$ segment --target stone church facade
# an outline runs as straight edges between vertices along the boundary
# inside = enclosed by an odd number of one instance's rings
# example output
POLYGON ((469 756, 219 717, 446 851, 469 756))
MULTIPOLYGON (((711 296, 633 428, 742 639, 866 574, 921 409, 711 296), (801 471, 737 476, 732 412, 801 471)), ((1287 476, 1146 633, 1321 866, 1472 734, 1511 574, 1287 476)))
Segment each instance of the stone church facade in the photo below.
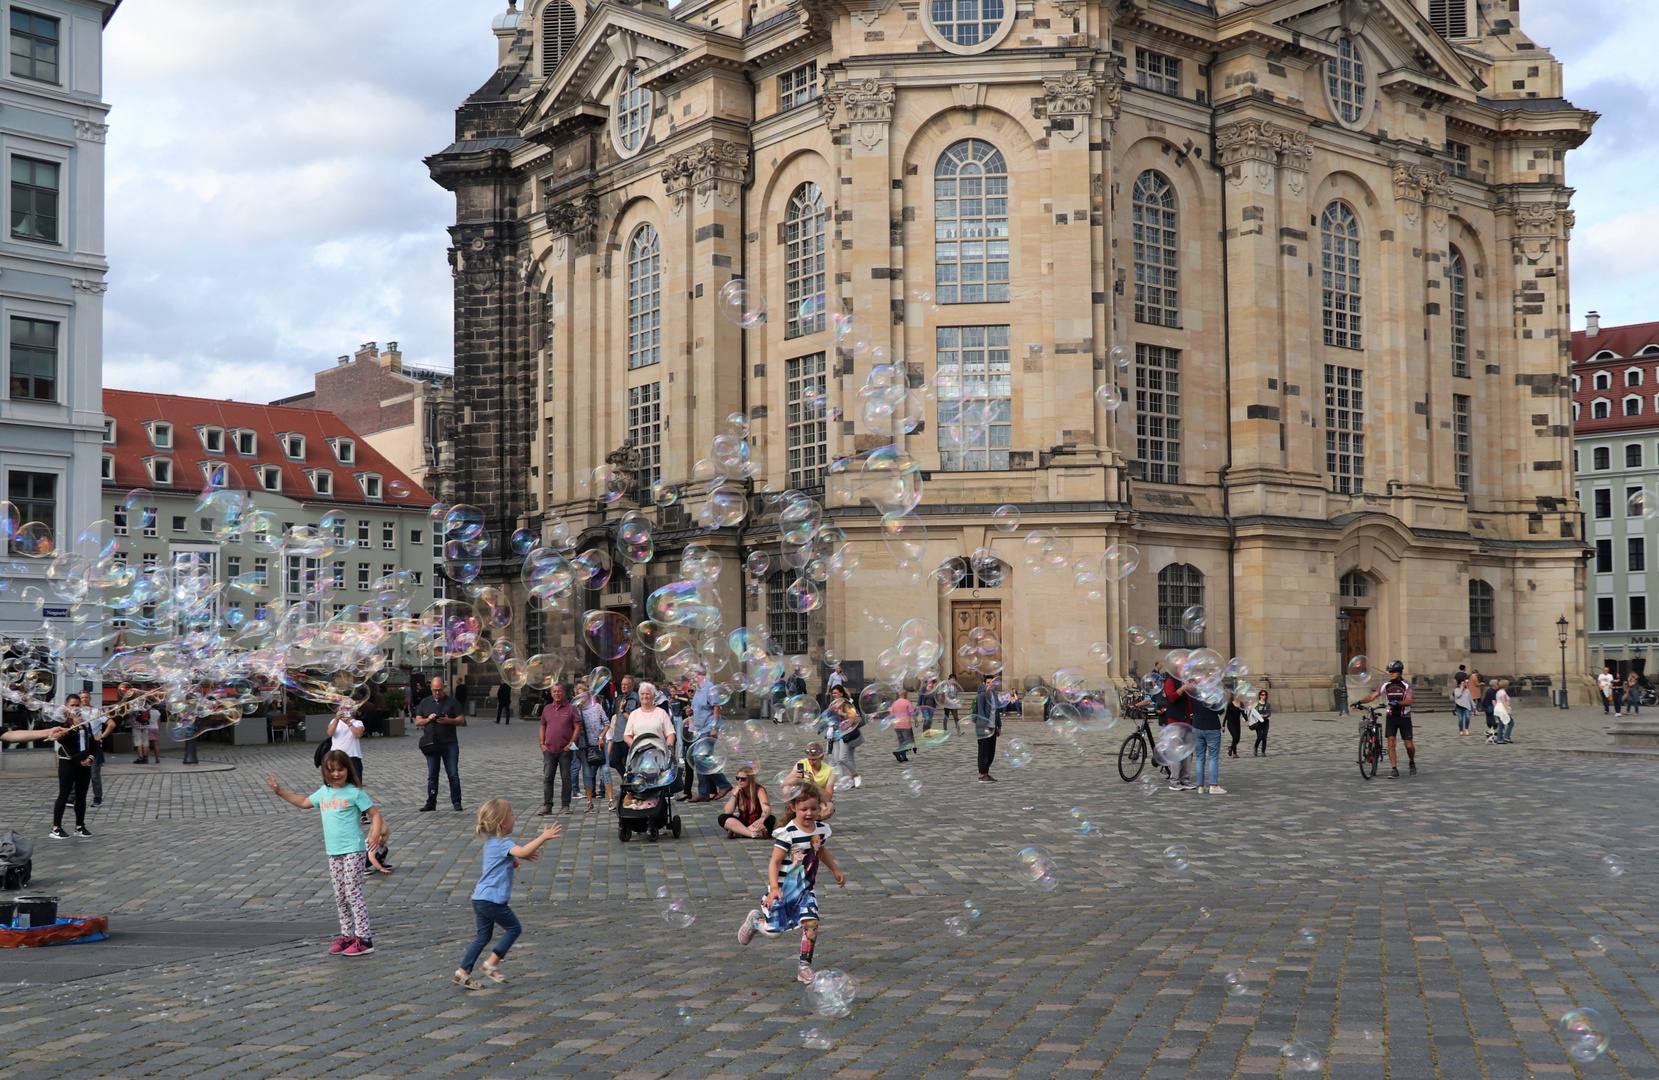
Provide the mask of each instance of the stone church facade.
MULTIPOLYGON (((926 616, 957 637, 976 625, 999 628, 1014 681, 1084 663, 1092 641, 1114 644, 1114 677, 1144 672, 1161 653, 1129 628, 1243 657, 1291 701, 1323 705, 1347 655, 1363 653, 1434 676, 1470 659, 1484 671, 1520 676, 1555 670, 1559 616, 1583 635, 1583 541, 1571 470, 1566 152, 1586 140, 1595 117, 1563 99, 1560 66, 1521 29, 1515 0, 687 0, 679 4, 530 0, 496 19, 500 70, 457 110, 457 141, 428 160, 434 180, 453 192, 458 499, 486 508, 494 536, 564 521, 586 547, 604 543, 629 500, 600 504, 578 479, 609 458, 635 471, 637 500, 657 521, 658 560, 577 606, 639 607, 687 541, 701 538, 726 559, 727 612, 770 622, 789 647, 872 660, 904 618, 926 616), (989 545, 1014 567, 1003 583, 966 581, 951 595, 908 585, 883 543, 878 515, 824 482, 829 464, 895 440, 868 430, 855 401, 871 363, 901 362, 924 395, 943 362, 976 374, 988 397, 971 433, 931 401, 918 429, 897 439, 924 470, 928 568, 989 545), (782 577, 744 604, 741 559, 778 542, 763 493, 793 487, 824 498, 864 560, 809 618, 781 609, 782 577), (738 411, 763 464, 746 526, 701 534, 694 464, 738 411), (1078 557, 1132 542, 1141 567, 1122 581, 1080 589, 1069 570, 1028 571, 1021 537, 1036 528, 1057 530, 1078 557), (768 298, 765 325, 744 331, 721 310, 720 289, 738 277, 768 298), (645 489, 657 477, 684 485, 678 506, 655 510, 645 489), (851 315, 855 331, 839 343, 818 330, 822 311, 851 315), (1021 509, 1019 531, 998 532, 990 515, 1004 503, 1021 509), (1197 603, 1209 612, 1201 634, 1182 628, 1180 612, 1197 603), (1123 405, 1102 403, 1102 384, 1116 383, 1123 405)), ((569 614, 549 611, 526 620, 527 645, 583 665, 569 614)), ((485 570, 516 585, 516 568, 504 561, 485 570)))

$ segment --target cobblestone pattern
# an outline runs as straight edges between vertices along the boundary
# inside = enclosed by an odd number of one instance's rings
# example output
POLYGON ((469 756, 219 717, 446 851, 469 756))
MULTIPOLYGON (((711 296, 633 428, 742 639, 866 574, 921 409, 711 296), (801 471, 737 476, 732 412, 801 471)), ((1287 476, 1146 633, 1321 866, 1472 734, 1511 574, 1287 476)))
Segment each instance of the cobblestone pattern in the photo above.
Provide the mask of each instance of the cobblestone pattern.
MULTIPOLYGON (((521 870, 514 902, 527 931, 508 963, 512 984, 468 996, 446 980, 472 930, 467 902, 479 855, 468 814, 415 814, 425 777, 411 740, 369 744, 368 773, 392 823, 396 875, 370 884, 377 953, 355 961, 326 955, 318 940, 258 947, 50 987, 24 985, 0 956, 0 1077, 625 1077, 1229 1077, 1278 1075, 1278 1046, 1294 1034, 1319 1049, 1333 1078, 1658 1076, 1653 897, 1659 842, 1645 764, 1495 748, 1423 726, 1419 777, 1363 782, 1353 764, 1353 727, 1275 717, 1272 757, 1223 761, 1224 797, 1162 791, 1150 797, 1117 779, 1115 753, 1123 729, 1087 742, 1081 755, 1034 725, 1009 725, 1035 756, 996 785, 973 783, 969 740, 922 755, 923 797, 908 797, 875 737, 863 752, 864 788, 839 796, 833 844, 851 879, 843 892, 824 877, 819 964, 852 972, 862 992, 850 1018, 811 1020, 792 976, 794 940, 737 945, 733 931, 758 887, 766 845, 716 839, 711 808, 687 808, 684 838, 620 845, 608 818, 574 814, 542 863, 521 870), (1579 1068, 1563 1054, 1552 1025, 1573 1004, 1601 1009, 1613 1028, 1609 1057, 1579 1068), (1030 843, 1048 848, 1059 867, 1059 888, 1039 894, 1015 881, 1013 852, 1030 843), (697 906, 696 925, 676 931, 655 917, 651 890, 662 883, 697 906), (964 938, 943 929, 968 896, 985 911, 964 938), (1190 848, 1191 869, 1174 873, 1161 856, 1171 842, 1190 848), (1221 974, 1242 969, 1250 992, 1228 997, 1221 974), (1612 879, 1599 870, 1604 852, 1621 854, 1628 872, 1612 879), (818 1026, 834 1048, 806 1048, 798 1031, 818 1026), (1070 807, 1083 807, 1096 830, 1076 836, 1070 807)), ((238 769, 186 777, 112 778, 91 842, 38 842, 35 889, 59 893, 71 909, 115 913, 115 922, 193 919, 325 922, 332 911, 315 817, 277 803, 261 786, 267 763, 293 788, 313 784, 308 747, 214 748, 238 769)), ((498 792, 533 810, 539 782, 531 727, 464 731, 467 804, 498 792)), ((0 788, 24 832, 43 838, 44 784, 17 779, 0 788)), ((1538 732, 1581 744, 1601 721, 1585 713, 1538 732)), ((760 754, 771 773, 793 757, 771 745, 760 754)))

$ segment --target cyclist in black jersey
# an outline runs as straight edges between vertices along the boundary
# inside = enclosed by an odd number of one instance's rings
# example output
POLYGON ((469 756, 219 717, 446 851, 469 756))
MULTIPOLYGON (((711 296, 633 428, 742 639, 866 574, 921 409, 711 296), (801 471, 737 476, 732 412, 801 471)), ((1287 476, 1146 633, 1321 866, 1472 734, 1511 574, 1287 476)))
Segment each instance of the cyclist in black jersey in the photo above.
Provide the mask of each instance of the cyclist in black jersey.
POLYGON ((1387 705, 1385 729, 1391 766, 1390 778, 1398 778, 1400 774, 1397 765, 1396 736, 1403 738, 1408 757, 1409 772, 1412 776, 1417 774, 1411 712, 1413 693, 1412 685, 1405 677, 1402 661, 1396 660, 1389 663, 1387 670, 1390 677, 1381 687, 1359 701, 1362 705, 1371 702, 1380 696, 1385 698, 1387 705))

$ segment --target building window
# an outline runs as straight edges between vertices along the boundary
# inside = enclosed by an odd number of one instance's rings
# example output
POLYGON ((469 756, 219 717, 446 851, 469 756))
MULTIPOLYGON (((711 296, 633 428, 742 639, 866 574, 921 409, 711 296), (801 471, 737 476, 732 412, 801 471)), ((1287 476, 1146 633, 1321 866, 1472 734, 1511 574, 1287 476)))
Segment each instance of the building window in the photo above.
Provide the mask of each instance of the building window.
POLYGON ((1338 42, 1338 55, 1327 62, 1327 86, 1331 106, 1341 122, 1347 125, 1356 125, 1362 121, 1366 106, 1367 82, 1362 49, 1353 39, 1345 37, 1338 42))
POLYGON ((1597 597, 1597 631, 1615 631, 1614 606, 1614 599, 1610 597, 1597 597))
POLYGON ((1321 217, 1322 302, 1324 343, 1353 350, 1362 348, 1361 324, 1360 255, 1359 225, 1353 212, 1342 202, 1333 202, 1327 206, 1321 217))
POLYGON ((149 431, 153 446, 158 449, 169 449, 173 447, 173 425, 167 422, 155 421, 146 425, 149 431))
POLYGON ((59 164, 14 155, 12 159, 12 193, 11 230, 13 238, 52 243, 58 243, 59 199, 59 164))
POLYGON ((337 438, 330 441, 338 462, 342 464, 355 464, 355 444, 352 439, 337 438))
POLYGON ((28 318, 13 317, 10 321, 10 397, 14 400, 56 401, 56 384, 58 323, 28 318))
POLYGON ((1135 388, 1136 420, 1136 460, 1143 465, 1144 480, 1154 483, 1180 483, 1181 444, 1180 379, 1180 350, 1137 343, 1136 349, 1135 388))
POLYGON ((360 590, 366 590, 370 588, 371 584, 371 564, 361 563, 357 565, 357 588, 360 590))
POLYGON ((125 509, 117 508, 112 511, 112 531, 114 535, 123 536, 129 534, 128 514, 125 509))
POLYGON ((416 529, 410 530, 410 542, 413 547, 418 547, 422 544, 423 534, 422 530, 416 529))
POLYGON ((1467 0, 1429 0, 1429 17, 1431 25, 1437 33, 1446 38, 1461 38, 1467 36, 1467 0))
POLYGON ((153 506, 146 506, 144 510, 142 520, 143 525, 142 535, 146 537, 155 537, 159 535, 157 508, 153 506))
POLYGON ((196 429, 205 451, 212 453, 222 453, 224 448, 224 434, 223 429, 212 427, 205 427, 196 429))
POLYGON ((115 473, 114 460, 112 456, 107 454, 101 456, 101 480, 105 482, 113 482, 115 478, 115 473))
POLYGON ((793 579, 792 575, 780 570, 768 577, 767 600, 768 626, 772 636, 785 655, 806 653, 808 645, 808 613, 791 610, 786 603, 787 591, 793 579))
POLYGON ((1633 631, 1647 629, 1646 622, 1646 607, 1645 596, 1631 596, 1628 601, 1629 621, 1628 629, 1633 631))
POLYGON ((786 339, 822 332, 825 328, 825 260, 826 220, 824 199, 820 188, 810 181, 797 188, 788 206, 785 225, 786 339))
POLYGON ((386 550, 396 550, 397 523, 393 521, 384 521, 381 526, 382 548, 386 550))
POLYGON ((541 72, 544 76, 551 74, 572 46, 576 33, 576 15, 572 6, 562 0, 556 0, 543 10, 541 24, 542 37, 541 72))
POLYGON ((943 471, 995 471, 1008 469, 1012 427, 1010 326, 937 327, 936 336, 940 466, 943 471))
POLYGON ((1462 255, 1456 248, 1451 248, 1446 275, 1448 283, 1453 361, 1453 376, 1458 377, 1468 377, 1467 275, 1465 262, 1462 255))
POLYGON ((335 561, 331 562, 332 580, 335 588, 342 588, 345 584, 345 563, 342 561, 335 561))
POLYGON ((264 490, 276 492, 281 490, 282 471, 280 467, 267 465, 259 467, 258 471, 261 486, 264 490))
POLYGON ((1646 501, 1643 490, 1640 486, 1631 486, 1626 488, 1626 518, 1639 518, 1645 517, 1645 505, 1646 501))
POLYGON ((1643 460, 1643 444, 1626 444, 1625 449, 1625 467, 1630 468, 1641 468, 1643 460))
POLYGON ((59 83, 58 58, 60 21, 55 18, 35 14, 15 8, 10 12, 11 75, 54 84, 59 83))
POLYGON ((1610 448, 1605 446, 1592 448, 1592 469, 1597 471, 1610 469, 1610 448))
POLYGON ((1611 489, 1595 489, 1593 498, 1594 512, 1594 519, 1611 519, 1611 489))
POLYGON ((644 225, 636 231, 629 245, 627 260, 628 290, 628 368, 633 369, 658 363, 660 359, 660 248, 658 234, 652 226, 644 225))
POLYGON ((1639 536, 1627 537, 1627 571, 1634 573, 1645 572, 1645 537, 1639 536))
POLYGON ((1133 190, 1133 256, 1135 280, 1135 321, 1173 327, 1179 326, 1177 264, 1177 218, 1174 191, 1167 179, 1155 171, 1140 173, 1133 190))
POLYGON ((1171 564, 1158 572, 1158 626, 1160 643, 1169 648, 1196 647, 1203 645, 1203 632, 1193 633, 1185 629, 1184 613, 1190 607, 1204 605, 1204 577, 1196 567, 1183 564, 1171 564))
POLYGON ((1643 379, 1642 369, 1638 368, 1632 368, 1626 370, 1624 374, 1624 385, 1627 387, 1634 387, 1642 385, 1643 379))
POLYGON ((1596 541, 1595 550, 1595 572, 1599 574, 1613 574, 1613 554, 1612 539, 1602 538, 1596 541))
POLYGON ((1363 391, 1363 372, 1357 369, 1325 364, 1325 403, 1327 442, 1327 472, 1332 478, 1332 491, 1339 493, 1359 493, 1363 491, 1364 460, 1363 391))
POLYGON ((1610 417, 1610 402, 1606 399, 1596 399, 1592 404, 1592 420, 1607 419, 1610 417))
POLYGON ((1180 97, 1180 59, 1137 47, 1135 51, 1137 84, 1154 92, 1180 97))
POLYGON ((1642 410, 1642 400, 1639 396, 1633 395, 1623 398, 1623 416, 1637 416, 1641 414, 1642 410))
POLYGON ((1471 397, 1466 395, 1453 395, 1453 406, 1454 468, 1458 489, 1465 494, 1470 493, 1471 469, 1471 435, 1472 413, 1471 397))
POLYGON ((116 431, 116 423, 114 419, 109 417, 105 417, 103 422, 104 426, 103 435, 103 445, 116 445, 117 440, 116 431))
POLYGON ((238 430, 235 434, 235 444, 238 453, 244 456, 254 456, 257 451, 256 433, 250 430, 238 430))
POLYGON ((366 498, 374 500, 382 499, 382 478, 376 474, 363 474, 358 477, 361 489, 366 498))
POLYGON ((964 47, 977 45, 994 36, 1005 19, 1005 0, 931 0, 931 23, 939 34, 953 44, 964 47))
POLYGON ((167 458, 152 458, 145 460, 152 482, 158 485, 171 485, 173 481, 172 460, 167 458))
POLYGON ((544 420, 544 459, 543 470, 544 484, 550 493, 552 490, 552 478, 554 474, 555 452, 555 419, 547 416, 544 420))
POLYGON ((292 460, 304 460, 306 456, 305 443, 305 436, 296 434, 286 434, 281 437, 286 456, 292 460))
POLYGON ((367 547, 371 541, 371 531, 372 523, 370 520, 358 519, 357 524, 357 529, 356 542, 359 547, 367 547))
POLYGON ((1469 174, 1470 156, 1470 146, 1450 140, 1446 144, 1446 151, 1449 162, 1449 170, 1452 175, 1459 178, 1467 178, 1469 174))
POLYGON ((827 461, 826 376, 826 353, 817 354, 787 360, 787 442, 789 487, 802 492, 815 492, 822 489, 827 461))
POLYGON ((315 493, 319 495, 332 495, 332 474, 327 471, 318 470, 311 473, 310 477, 315 493))
POLYGON ((660 382, 653 382, 629 388, 628 423, 628 438, 639 455, 639 469, 635 478, 635 492, 648 492, 661 474, 661 423, 660 382))
POLYGON ((1611 388, 1611 372, 1602 371, 1596 373, 1593 377, 1593 386, 1595 390, 1606 390, 1611 388))
POLYGON ((536 607, 526 611, 526 652, 533 656, 541 653, 545 650, 546 632, 546 624, 545 613, 541 608, 536 607))
POLYGON ((229 578, 235 578, 241 576, 242 558, 238 555, 228 555, 226 558, 226 564, 227 574, 229 578))
MULTIPOLYGON (((15 508, 18 524, 38 523, 45 526, 51 536, 56 536, 56 522, 55 517, 57 476, 51 473, 10 471, 7 480, 8 498, 15 508)), ((14 540, 13 551, 19 550, 14 540)))
MULTIPOLYGON (((987 142, 971 138, 951 146, 937 161, 935 173, 935 296, 938 303, 1006 302, 1009 297, 1009 261, 1008 172, 1002 153, 987 142)), ((948 0, 935 0, 935 8, 948 0)))
POLYGON ((819 86, 816 60, 785 72, 778 79, 778 111, 788 110, 817 99, 819 95, 819 86))
POLYGON ((1470 637, 1469 648, 1471 652, 1495 652, 1494 590, 1490 584, 1477 578, 1469 581, 1469 615, 1470 637))
POLYGON ((631 153, 642 145, 652 117, 652 95, 648 89, 637 84, 635 72, 630 71, 626 76, 617 99, 616 114, 617 138, 623 150, 631 153))
POLYGON ((1339 589, 1341 597, 1345 599, 1362 599, 1369 596, 1369 579, 1362 573, 1358 571, 1351 571, 1340 578, 1339 589))

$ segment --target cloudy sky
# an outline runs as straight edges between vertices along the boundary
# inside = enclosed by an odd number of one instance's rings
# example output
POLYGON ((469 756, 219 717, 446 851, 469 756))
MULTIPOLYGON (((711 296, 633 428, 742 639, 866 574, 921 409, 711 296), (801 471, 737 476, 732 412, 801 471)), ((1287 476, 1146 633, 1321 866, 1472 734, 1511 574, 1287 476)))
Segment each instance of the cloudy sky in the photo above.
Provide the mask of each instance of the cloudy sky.
MULTIPOLYGON (((367 341, 399 340, 408 364, 450 365, 450 282, 444 253, 454 202, 429 180, 421 159, 451 141, 455 105, 488 77, 496 57, 490 22, 506 0, 165 0, 133 0, 120 8, 107 33, 109 252, 112 266, 106 335, 106 385, 262 401, 310 388, 312 372, 367 341)), ((1566 63, 1569 97, 1603 114, 1594 139, 1568 160, 1579 219, 1573 254, 1574 327, 1587 309, 1599 309, 1605 324, 1659 319, 1659 143, 1651 138, 1659 112, 1659 69, 1646 51, 1659 34, 1659 5, 1650 0, 1527 0, 1521 15, 1526 33, 1566 63)))

